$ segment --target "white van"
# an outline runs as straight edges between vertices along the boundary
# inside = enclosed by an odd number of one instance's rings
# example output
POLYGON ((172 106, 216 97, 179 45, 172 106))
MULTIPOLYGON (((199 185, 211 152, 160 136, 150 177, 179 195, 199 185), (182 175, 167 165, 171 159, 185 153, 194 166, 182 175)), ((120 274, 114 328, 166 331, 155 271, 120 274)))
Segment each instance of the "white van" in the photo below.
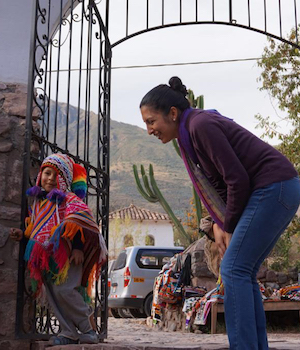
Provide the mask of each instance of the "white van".
POLYGON ((125 248, 119 255, 110 274, 111 282, 111 286, 110 293, 108 297, 108 306, 111 310, 112 315, 116 317, 120 315, 118 310, 127 309, 132 317, 150 316, 152 304, 154 279, 165 264, 176 254, 181 252, 185 249, 181 247, 167 247, 145 246, 134 246, 125 248))

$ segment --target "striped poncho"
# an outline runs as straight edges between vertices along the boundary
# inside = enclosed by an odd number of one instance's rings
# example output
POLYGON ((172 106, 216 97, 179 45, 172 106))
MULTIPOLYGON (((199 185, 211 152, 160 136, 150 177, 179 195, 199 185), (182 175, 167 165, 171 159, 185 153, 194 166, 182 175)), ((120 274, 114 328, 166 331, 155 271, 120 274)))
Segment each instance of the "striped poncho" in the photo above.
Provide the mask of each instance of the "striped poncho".
POLYGON ((67 277, 70 264, 69 259, 72 249, 72 242, 76 234, 80 235, 80 239, 83 245, 84 258, 82 279, 81 283, 82 287, 87 288, 87 294, 91 295, 92 286, 96 279, 98 279, 101 267, 106 260, 107 255, 107 251, 104 240, 96 223, 93 218, 90 210, 84 202, 72 192, 63 192, 56 189, 45 196, 41 198, 40 191, 29 191, 29 194, 34 196, 34 202, 30 210, 30 214, 26 221, 27 228, 24 235, 29 239, 25 253, 25 257, 32 281, 33 290, 37 296, 40 291, 44 278, 51 279, 53 283, 58 284, 64 283, 67 277), (36 193, 40 195, 34 195, 36 193))

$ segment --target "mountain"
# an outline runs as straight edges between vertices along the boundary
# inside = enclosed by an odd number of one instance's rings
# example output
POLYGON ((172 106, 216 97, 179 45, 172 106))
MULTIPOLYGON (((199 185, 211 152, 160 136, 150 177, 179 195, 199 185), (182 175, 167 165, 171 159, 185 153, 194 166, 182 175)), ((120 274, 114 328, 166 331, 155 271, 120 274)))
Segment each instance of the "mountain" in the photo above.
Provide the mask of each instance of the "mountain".
MULTIPOLYGON (((132 168, 133 164, 137 165, 139 169, 142 163, 148 173, 149 163, 153 164, 155 177, 160 190, 177 216, 182 217, 187 209, 189 209, 189 202, 192 196, 191 184, 182 160, 177 154, 171 142, 165 145, 159 140, 153 136, 149 136, 146 130, 136 126, 111 120, 110 137, 110 210, 114 210, 128 206, 132 203, 138 206, 152 210, 162 212, 163 210, 159 203, 151 203, 145 200, 140 194, 137 189, 132 168)), ((85 153, 84 148, 85 143, 90 145, 89 150, 89 159, 92 165, 96 165, 98 142, 98 132, 97 115, 92 112, 88 115, 82 110, 78 110, 75 106, 70 106, 68 116, 67 148, 71 153, 76 154, 77 142, 79 149, 79 154, 82 158, 85 153), (90 133, 89 140, 84 139, 84 130, 89 126, 90 133), (79 117, 79 128, 77 133, 77 121, 79 117)), ((50 102, 50 125, 49 130, 54 130, 54 118, 57 108, 57 130, 56 141, 60 147, 65 148, 66 144, 66 133, 67 105, 64 103, 60 103, 56 106, 54 102, 50 102)), ((54 141, 54 135, 51 131, 48 138, 51 142, 54 141)))

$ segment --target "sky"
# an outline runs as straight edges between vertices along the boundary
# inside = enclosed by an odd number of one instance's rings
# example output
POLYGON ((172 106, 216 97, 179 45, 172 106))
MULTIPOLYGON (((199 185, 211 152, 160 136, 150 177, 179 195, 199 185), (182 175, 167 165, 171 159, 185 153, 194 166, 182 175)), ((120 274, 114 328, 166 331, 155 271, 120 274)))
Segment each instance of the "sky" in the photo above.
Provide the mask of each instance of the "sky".
MULTIPOLYGON (((202 24, 167 28, 146 33, 128 40, 113 48, 112 72, 111 109, 111 119, 132 124, 145 128, 139 112, 139 104, 142 98, 150 89, 159 84, 168 82, 169 78, 178 75, 186 86, 194 91, 195 96, 204 94, 204 107, 217 109, 220 113, 231 118, 258 136, 262 135, 262 130, 256 128, 257 122, 254 116, 259 113, 264 116, 269 116, 275 120, 285 115, 276 107, 276 101, 272 100, 266 91, 260 91, 261 84, 258 80, 261 72, 257 65, 256 60, 226 63, 209 63, 143 68, 116 68, 128 66, 218 61, 254 58, 261 57, 264 48, 267 44, 267 36, 241 28, 222 25, 202 24)), ((125 25, 121 18, 123 0, 116 0, 120 5, 111 9, 111 22, 119 25, 110 27, 110 37, 112 42, 122 36, 121 28, 125 25)), ((285 0, 282 9, 282 34, 287 36, 293 24, 293 1, 285 0)), ((267 16, 268 30, 275 34, 279 34, 278 9, 278 2, 273 0, 273 6, 267 7, 267 16)), ((263 0, 253 0, 251 4, 251 24, 259 28, 263 28, 263 0)), ((246 23, 248 19, 246 10, 247 1, 233 1, 233 17, 240 23, 246 23)), ((130 18, 134 17, 134 21, 129 23, 129 32, 142 27, 144 8, 132 6, 132 11, 128 13, 130 18), (130 24, 135 22, 136 28, 130 24)), ((166 22, 176 21, 179 12, 175 0, 165 0, 166 22)), ((215 20, 223 20, 228 18, 228 2, 223 0, 215 0, 215 20)), ((197 2, 200 9, 199 18, 204 20, 210 17, 211 1, 201 1, 197 2)), ((183 7, 183 19, 192 20, 195 0, 181 1, 187 7, 183 7)), ((159 24, 161 0, 154 0, 153 5, 157 5, 155 12, 157 16, 152 15, 154 25, 159 24)), ((281 131, 287 131, 289 127, 281 122, 281 131)), ((277 143, 276 139, 270 142, 277 143)), ((137 3, 133 0, 131 4, 137 3)))
MULTIPOLYGON (((272 100, 266 91, 260 91, 261 84, 258 80, 261 73, 255 60, 231 62, 207 63, 211 61, 220 61, 245 59, 261 57, 264 48, 267 44, 266 36, 243 28, 213 24, 200 24, 166 28, 149 32, 130 39, 114 47, 112 53, 111 110, 111 119, 145 128, 139 109, 139 104, 142 98, 150 89, 159 84, 167 83, 171 76, 179 76, 187 88, 194 91, 195 96, 204 95, 204 108, 217 110, 222 114, 231 118, 258 136, 262 135, 262 130, 256 128, 257 122, 254 116, 258 113, 265 117, 270 116, 273 121, 285 115, 276 107, 276 101, 272 100), (134 66, 164 65, 169 66, 133 68, 127 67, 134 66), (200 64, 171 65, 181 63, 195 63, 202 62, 200 64)), ((126 26, 125 22, 126 0, 115 0, 110 2, 110 17, 109 36, 112 44, 124 36, 126 26)), ((145 27, 145 0, 129 0, 129 34, 145 27)), ((282 36, 287 36, 294 23, 294 0, 285 0, 281 9, 282 15, 282 36)), ((267 30, 275 34, 279 35, 278 1, 267 1, 267 30)), ((251 0, 251 24, 259 29, 264 29, 263 0, 251 0)), ((165 23, 179 22, 179 0, 164 0, 165 8, 165 23)), ((240 24, 247 24, 247 1, 233 0, 233 18, 240 24)), ((162 0, 150 0, 150 27, 159 25, 162 17, 161 10, 162 0)), ((214 0, 215 8, 215 20, 224 21, 228 20, 228 1, 214 0)), ((211 20, 211 0, 198 0, 198 20, 211 20)), ((182 0, 183 8, 183 21, 190 21, 194 19, 195 0, 182 0)), ((92 68, 99 62, 97 43, 93 44, 92 68)), ((91 110, 97 111, 98 103, 97 98, 91 98, 91 110)), ((100 1, 98 7, 101 14, 105 15, 105 1, 100 1)), ((62 54, 60 67, 67 67, 67 55, 62 54)), ((71 104, 77 105, 76 101, 78 93, 74 91, 70 98, 71 104)), ((72 60, 75 62, 78 45, 73 45, 72 60)), ((73 25, 73 36, 76 41, 76 31, 80 30, 80 26, 73 25)), ((281 128, 283 132, 288 130, 288 126, 281 122, 281 128)), ((65 101, 66 97, 60 89, 60 100, 65 101)), ((67 73, 61 75, 60 85, 63 85, 64 77, 67 73)), ((92 79, 96 82, 98 74, 96 70, 92 79)), ((298 6, 298 18, 300 18, 300 3, 298 6)), ((68 42, 62 47, 68 51, 68 42)), ((76 86, 75 72, 72 82, 76 86)), ((270 143, 277 143, 273 139, 270 143)), ((97 87, 96 83, 92 86, 97 87)))

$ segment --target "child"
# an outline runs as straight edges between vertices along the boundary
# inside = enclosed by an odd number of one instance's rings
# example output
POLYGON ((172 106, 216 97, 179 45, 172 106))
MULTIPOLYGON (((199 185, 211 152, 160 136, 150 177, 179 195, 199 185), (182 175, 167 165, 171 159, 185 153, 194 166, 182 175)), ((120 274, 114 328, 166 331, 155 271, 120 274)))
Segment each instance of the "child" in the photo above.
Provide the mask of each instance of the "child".
MULTIPOLYGON (((48 301, 60 323, 61 333, 57 336, 51 337, 50 345, 61 345, 81 343, 98 343, 98 337, 95 331, 95 326, 91 309, 85 302, 79 290, 86 291, 90 295, 93 283, 99 276, 100 268, 106 260, 107 250, 102 236, 88 206, 82 201, 86 193, 86 173, 83 167, 75 163, 69 156, 62 154, 52 154, 43 161, 37 178, 36 185, 27 191, 27 195, 33 198, 33 204, 30 210, 30 214, 26 221, 25 237, 29 239, 26 249, 24 258, 28 263, 33 290, 36 296, 40 294, 42 285, 44 284, 48 301)), ((10 235, 13 240, 20 240, 23 235, 22 230, 13 228, 10 235)))

